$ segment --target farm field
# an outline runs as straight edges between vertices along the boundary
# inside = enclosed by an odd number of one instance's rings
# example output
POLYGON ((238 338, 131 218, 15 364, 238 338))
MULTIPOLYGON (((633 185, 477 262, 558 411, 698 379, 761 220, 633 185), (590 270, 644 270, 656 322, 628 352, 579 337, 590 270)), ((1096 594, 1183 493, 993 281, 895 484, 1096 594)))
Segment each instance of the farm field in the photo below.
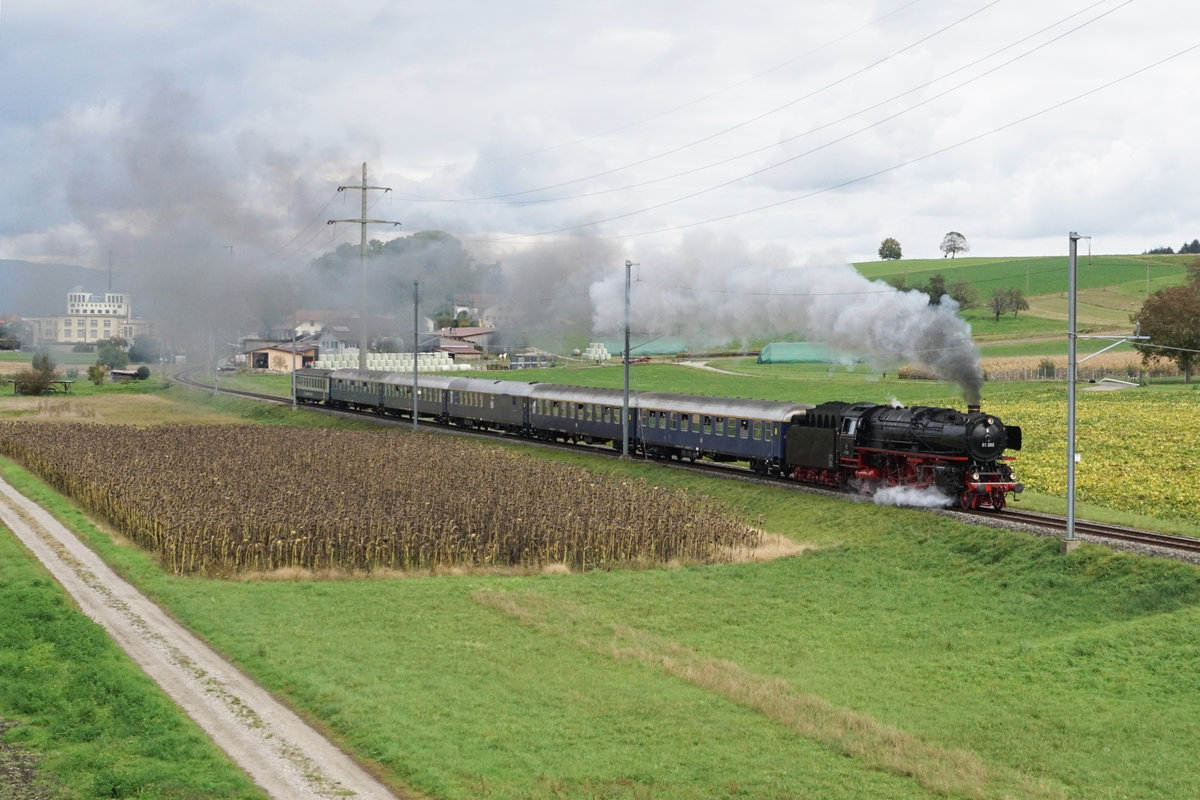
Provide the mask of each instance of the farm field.
MULTIPOLYGON (((971 527, 929 515, 669 474, 663 484, 678 483, 764 513, 765 527, 805 546, 803 554, 761 563, 508 577, 477 575, 326 581, 172 577, 141 552, 115 543, 11 466, 4 475, 75 523, 96 548, 186 623, 400 785, 427 797, 852 797, 1183 797, 1200 762, 1193 746, 1198 708, 1195 626, 1200 620, 1200 570, 1086 546, 1064 559, 1053 540, 971 527), (1155 771, 1145 770, 1145 742, 1155 742, 1155 771)), ((634 476, 663 473, 654 465, 614 464, 605 468, 634 476)))
MULTIPOLYGON (((653 464, 609 462, 567 453, 549 460, 697 491, 763 518, 764 529, 799 544, 800 554, 760 563, 501 577, 476 573, 312 582, 298 572, 232 581, 170 576, 145 554, 88 525, 61 500, 46 499, 102 552, 180 618, 402 787, 427 797, 1179 797, 1200 764, 1190 745, 1198 730, 1195 623, 1200 622, 1200 574, 1195 567, 1114 554, 1088 545, 1064 559, 1053 540, 971 527, 924 514, 681 475, 653 464), (1155 742, 1156 770, 1145 771, 1144 742, 1155 742)), ((634 372, 646 387, 774 397, 899 395, 908 402, 956 403, 951 386, 732 359, 719 365, 750 378, 670 365, 639 365, 634 372)), ((161 421, 219 418, 278 424, 309 417, 170 389, 161 421)), ((1051 385, 998 384, 987 387, 988 406, 1032 429, 1051 425, 1062 389, 1051 385)), ((1170 386, 1103 395, 1095 419, 1106 424, 1132 418, 1124 404, 1148 402, 1136 425, 1187 412, 1195 395, 1185 386, 1170 386)), ((620 382, 619 367, 548 371, 545 378, 567 382, 620 382)), ((64 416, 28 409, 43 419, 68 421, 105 394, 66 399, 64 416)), ((54 496, 10 465, 2 471, 31 492, 54 496)), ((1113 444, 1130 430, 1113 425, 1113 444)), ((1017 468, 1028 474, 1032 447, 1017 468)), ((1081 410, 1095 396, 1081 392, 1081 410)))
MULTIPOLYGON (((49 506, 161 604, 409 796, 433 798, 1105 798, 1186 796, 1200 765, 1196 626, 1200 619, 1200 569, 1089 547, 1060 557, 1056 540, 967 526, 928 514, 688 476, 651 463, 599 461, 584 454, 549 454, 517 443, 503 449, 555 469, 705 496, 792 544, 763 561, 580 570, 579 564, 501 571, 463 565, 437 571, 376 569, 369 578, 292 566, 265 573, 226 570, 184 576, 87 518, 20 467, 0 458, 0 474, 49 506)), ((1177 381, 1155 379, 1152 386, 1117 392, 1079 392, 1078 513, 1084 516, 1200 536, 1190 461, 1200 449, 1200 394, 1177 381)), ((232 426, 306 426, 387 438, 372 426, 163 387, 155 378, 143 385, 94 387, 80 380, 69 397, 0 399, 0 419, 55 424, 77 441, 92 425, 201 425, 246 444, 261 459, 273 446, 232 426)), ((667 363, 637 364, 632 388, 814 402, 847 399, 962 406, 955 386, 843 366, 758 364, 752 356, 709 360, 728 374, 667 363)), ((1034 288, 1031 311, 995 322, 985 310, 967 311, 990 369, 1064 360, 1065 258, 1040 260, 961 259, 879 264, 878 269, 909 269, 912 284, 935 273, 1034 288)), ((1020 506, 1061 513, 1065 456, 1065 390, 1061 383, 991 381, 984 388, 984 408, 1026 430, 1015 471, 1028 487, 1020 506)), ((1150 262, 1152 290, 1181 281, 1185 260, 1132 256, 1097 264, 1100 282, 1081 291, 1081 325, 1120 329, 1126 303, 1140 303, 1150 262)), ((492 378, 620 387, 621 367, 614 365, 489 374, 492 378)), ((25 725, 0 732, 53 764, 70 762, 78 742, 25 725)), ((21 670, 27 681, 44 663, 38 642, 26 637, 0 647, 0 677, 21 670)), ((287 376, 221 375, 222 386, 289 393, 287 376)), ((257 796, 225 778, 205 778, 179 796, 257 796)), ((103 758, 83 756, 69 786, 97 785, 113 775, 103 758)), ((0 528, 0 591, 24 562, 0 528)), ((172 756, 183 771, 208 774, 207 755, 176 748, 172 756)), ((244 503, 232 489, 208 503, 236 512, 244 503)), ((0 704, 0 724, 35 718, 0 704)), ((50 709, 38 720, 73 719, 78 709, 50 709)), ((413 455, 377 461, 385 474, 413 455)), ((4 357, 0 371, 20 369, 21 359, 4 357)), ((273 486, 289 485, 285 458, 273 486)), ((112 726, 115 712, 100 711, 97 725, 112 726)), ((1081 339, 1081 354, 1109 344, 1081 339)), ((133 738, 121 747, 154 748, 133 738)))

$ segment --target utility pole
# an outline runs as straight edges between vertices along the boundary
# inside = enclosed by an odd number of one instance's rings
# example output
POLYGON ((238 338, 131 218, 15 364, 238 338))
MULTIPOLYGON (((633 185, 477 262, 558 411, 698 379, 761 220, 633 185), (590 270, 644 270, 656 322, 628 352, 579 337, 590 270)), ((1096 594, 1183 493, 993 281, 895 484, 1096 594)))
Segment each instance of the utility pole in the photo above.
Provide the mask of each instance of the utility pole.
POLYGON ((1079 234, 1073 231, 1069 235, 1068 323, 1067 396, 1068 407, 1067 434, 1068 440, 1067 481, 1066 535, 1060 546, 1061 553, 1068 553, 1079 546, 1075 534, 1075 464, 1076 460, 1075 439, 1075 423, 1077 356, 1076 304, 1077 278, 1077 255, 1079 234))
POLYGON ((624 361, 624 386, 622 424, 622 455, 627 458, 629 454, 629 404, 630 382, 630 308, 631 268, 635 263, 627 259, 625 263, 625 292, 624 361))
POLYGON ((418 355, 419 351, 418 340, 418 313, 419 281, 413 280, 414 292, 413 309, 414 329, 413 365, 412 406, 412 416, 413 430, 416 431, 418 427, 418 355))
POLYGON ((366 301, 365 255, 367 242, 366 226, 370 223, 377 224, 388 224, 399 227, 402 223, 399 222, 367 218, 367 190, 379 190, 386 193, 391 191, 390 187, 370 186, 367 180, 367 165, 365 161, 362 166, 362 184, 357 186, 350 185, 337 187, 339 192, 349 189, 360 189, 362 193, 361 208, 361 216, 357 219, 336 219, 326 221, 331 225, 339 222, 356 223, 361 225, 359 312, 360 316, 359 335, 359 369, 366 371, 367 337, 366 301))

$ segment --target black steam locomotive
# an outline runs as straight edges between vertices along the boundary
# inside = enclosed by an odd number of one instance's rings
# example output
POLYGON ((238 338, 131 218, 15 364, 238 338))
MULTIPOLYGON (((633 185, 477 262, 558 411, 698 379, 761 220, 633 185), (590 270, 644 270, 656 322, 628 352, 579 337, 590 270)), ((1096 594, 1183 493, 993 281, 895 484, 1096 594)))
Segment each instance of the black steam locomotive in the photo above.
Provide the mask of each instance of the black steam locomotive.
MULTIPOLYGON (((423 374, 418 378, 416 412, 420 417, 446 424, 500 431, 524 437, 621 446, 627 426, 631 452, 649 458, 748 462, 757 473, 789 477, 807 483, 871 492, 890 486, 938 489, 954 505, 969 508, 1004 509, 1008 496, 1021 490, 1003 453, 1021 449, 1021 430, 971 406, 965 414, 953 409, 832 402, 818 405, 648 392, 630 393, 628 426, 623 423, 623 393, 618 390, 423 374)), ((413 375, 372 371, 309 369, 297 371, 297 401, 412 418, 413 406, 413 375)))

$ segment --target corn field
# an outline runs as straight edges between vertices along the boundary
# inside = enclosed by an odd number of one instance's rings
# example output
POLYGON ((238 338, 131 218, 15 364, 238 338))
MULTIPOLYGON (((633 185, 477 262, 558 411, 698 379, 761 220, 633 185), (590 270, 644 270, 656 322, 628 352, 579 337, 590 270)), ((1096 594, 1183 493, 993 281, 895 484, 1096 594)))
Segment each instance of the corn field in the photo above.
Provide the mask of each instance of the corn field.
POLYGON ((0 454, 18 461, 159 558, 164 568, 176 574, 221 575, 292 568, 321 571, 428 570, 449 568, 538 567, 559 563, 582 569, 675 561, 706 562, 726 560, 732 550, 756 547, 761 533, 713 499, 526 457, 486 445, 430 435, 235 426, 162 426, 143 429, 75 423, 0 422, 0 454))

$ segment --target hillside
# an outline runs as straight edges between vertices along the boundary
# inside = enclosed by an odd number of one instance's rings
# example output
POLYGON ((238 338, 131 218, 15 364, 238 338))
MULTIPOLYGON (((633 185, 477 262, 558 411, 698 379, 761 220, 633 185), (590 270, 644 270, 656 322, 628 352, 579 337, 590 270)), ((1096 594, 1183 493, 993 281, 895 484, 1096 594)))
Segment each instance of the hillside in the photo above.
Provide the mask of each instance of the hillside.
POLYGON ((49 316, 64 313, 67 293, 75 286, 81 285, 90 292, 102 291, 107 286, 108 276, 107 272, 77 266, 58 264, 44 264, 18 260, 0 259, 0 314, 15 314, 25 317, 49 316))
MULTIPOLYGON (((1068 259, 1064 256, 1019 258, 989 257, 862 262, 854 265, 867 278, 889 280, 902 279, 906 286, 920 288, 933 276, 941 273, 947 286, 965 280, 977 290, 979 306, 966 312, 978 339, 1017 338, 1061 332, 1067 315, 1068 259), (1020 288, 1031 305, 1029 310, 996 322, 982 305, 995 289, 1020 288)), ((1188 264, 1197 258, 1192 255, 1082 255, 1078 259, 1078 318, 1080 331, 1128 328, 1129 315, 1138 309, 1148 293, 1185 282, 1188 264)))

